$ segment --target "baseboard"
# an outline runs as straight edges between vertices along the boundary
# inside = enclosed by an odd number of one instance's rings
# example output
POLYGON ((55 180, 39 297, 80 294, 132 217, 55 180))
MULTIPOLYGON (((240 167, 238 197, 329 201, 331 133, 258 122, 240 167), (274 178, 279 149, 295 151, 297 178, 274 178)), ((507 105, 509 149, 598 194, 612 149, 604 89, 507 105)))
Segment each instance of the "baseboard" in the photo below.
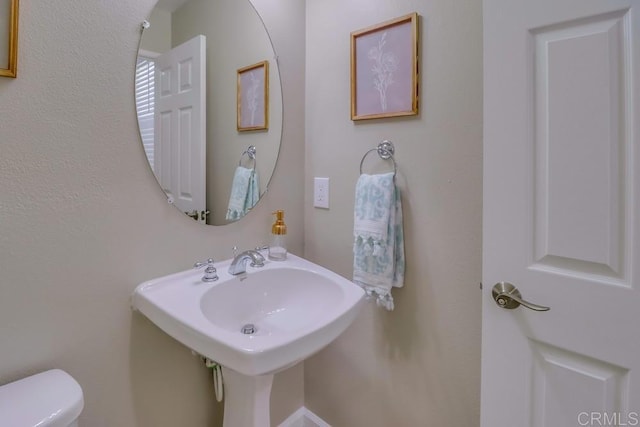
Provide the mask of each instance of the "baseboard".
POLYGON ((306 408, 305 407, 301 407, 280 424, 278 427, 332 427, 323 420, 318 416, 306 408))
POLYGON ((330 425, 314 413, 307 409, 303 408, 305 411, 303 421, 304 422, 303 427, 331 427, 330 425))

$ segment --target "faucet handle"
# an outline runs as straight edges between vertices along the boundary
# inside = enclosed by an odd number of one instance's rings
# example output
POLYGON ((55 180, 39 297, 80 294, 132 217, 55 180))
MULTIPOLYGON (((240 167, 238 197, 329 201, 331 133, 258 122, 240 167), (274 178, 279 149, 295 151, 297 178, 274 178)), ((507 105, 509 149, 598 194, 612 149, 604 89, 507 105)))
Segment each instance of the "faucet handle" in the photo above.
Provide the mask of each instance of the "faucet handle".
POLYGON ((267 250, 269 249, 269 245, 260 245, 256 247, 255 250, 259 252, 263 250, 267 250))
POLYGON ((258 267, 256 268, 264 267, 265 258, 264 257, 259 251, 261 249, 256 248, 254 252, 255 252, 257 256, 256 255, 255 260, 250 263, 251 268, 252 267, 258 267))
POLYGON ((196 269, 198 269, 207 266, 213 266, 214 264, 214 260, 211 258, 210 258, 205 261, 199 262, 194 263, 193 267, 196 269))
POLYGON ((233 246, 232 251, 232 255, 234 259, 238 254, 238 248, 237 246, 233 246))
POLYGON ((206 266, 202 280, 204 282, 212 282, 218 280, 217 270, 214 265, 214 261, 211 257, 205 262, 197 262, 194 264, 194 268, 198 269, 206 266))

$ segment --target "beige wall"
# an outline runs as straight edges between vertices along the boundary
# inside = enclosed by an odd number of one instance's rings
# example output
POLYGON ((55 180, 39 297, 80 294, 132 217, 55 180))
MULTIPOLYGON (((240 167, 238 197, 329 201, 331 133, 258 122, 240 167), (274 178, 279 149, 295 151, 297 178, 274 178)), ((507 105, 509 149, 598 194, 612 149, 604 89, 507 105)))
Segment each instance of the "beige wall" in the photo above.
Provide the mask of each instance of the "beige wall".
MULTIPOLYGON (((249 1, 225 0, 190 0, 172 14, 172 44, 176 46, 200 34, 206 35, 207 42, 207 209, 211 211, 213 224, 224 224, 233 177, 241 154, 250 145, 257 146, 257 169, 260 182, 260 194, 264 193, 276 162, 282 129, 282 96, 278 66, 269 36, 260 18, 249 1), (237 92, 237 69, 265 60, 269 60, 270 82, 270 125, 268 131, 238 132, 236 120, 237 92)), ((270 5, 285 17, 291 13, 276 2, 270 5)), ((242 165, 250 166, 254 163, 244 157, 242 165)))
POLYGON ((481 2, 473 0, 379 0, 372 2, 352 0, 307 0, 305 227, 305 254, 310 259, 350 278, 352 273, 353 192, 362 155, 384 138, 395 142, 405 217, 407 271, 405 288, 394 291, 396 309, 391 314, 368 304, 352 327, 329 348, 305 362, 305 405, 336 427, 387 426, 477 426, 479 422, 480 360, 480 301, 481 257, 482 29, 481 2), (353 123, 349 118, 349 32, 415 11, 422 16, 421 114, 417 117, 353 123), (331 210, 321 210, 312 208, 313 176, 328 176, 331 180, 331 210))
MULTIPOLYGON (((138 135, 133 96, 133 78, 141 21, 150 14, 154 1, 60 0, 55 2, 21 2, 20 74, 18 79, 0 79, 0 384, 55 366, 66 370, 78 380, 85 391, 85 409, 80 422, 90 427, 160 427, 220 425, 220 407, 213 404, 213 387, 207 371, 188 351, 129 308, 129 296, 137 284, 147 279, 189 268, 193 261, 211 256, 219 260, 231 256, 231 246, 250 247, 268 238, 272 209, 287 209, 292 252, 302 253, 303 237, 303 207, 304 97, 304 7, 296 0, 279 0, 287 15, 273 16, 272 1, 256 0, 280 54, 287 120, 280 161, 283 166, 276 171, 270 193, 245 220, 223 228, 199 225, 168 204, 148 166, 138 135)), ((274 421, 281 420, 302 404, 302 375, 300 366, 276 377, 272 402, 274 421)))

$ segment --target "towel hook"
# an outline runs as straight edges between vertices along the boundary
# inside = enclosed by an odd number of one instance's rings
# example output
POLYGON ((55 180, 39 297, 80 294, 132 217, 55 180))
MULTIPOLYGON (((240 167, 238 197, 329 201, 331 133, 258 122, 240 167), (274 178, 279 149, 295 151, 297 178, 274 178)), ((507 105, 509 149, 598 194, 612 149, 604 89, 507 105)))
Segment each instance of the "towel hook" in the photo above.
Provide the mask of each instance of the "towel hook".
POLYGON ((249 158, 250 159, 254 161, 254 166, 253 168, 255 169, 257 161, 256 158, 256 147, 252 145, 251 145, 241 154, 239 162, 239 166, 241 166, 242 158, 244 157, 245 153, 249 158))
POLYGON ((393 163, 394 169, 394 178, 397 173, 397 165, 394 156, 395 152, 395 148, 392 142, 388 140, 384 140, 375 148, 368 150, 364 155, 360 163, 360 174, 363 174, 362 169, 364 161, 368 154, 372 152, 377 151, 379 157, 386 161, 390 159, 393 163))

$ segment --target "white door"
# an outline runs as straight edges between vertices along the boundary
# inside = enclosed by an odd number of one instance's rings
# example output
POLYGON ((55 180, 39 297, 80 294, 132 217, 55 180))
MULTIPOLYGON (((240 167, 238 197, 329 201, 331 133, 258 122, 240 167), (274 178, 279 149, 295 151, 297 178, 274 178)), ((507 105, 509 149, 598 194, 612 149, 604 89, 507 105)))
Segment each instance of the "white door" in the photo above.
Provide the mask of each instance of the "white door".
MULTIPOLYGON (((154 172, 163 190, 179 209, 190 215, 197 214, 205 211, 206 131, 206 62, 205 58, 206 40, 201 34, 156 58, 155 111, 155 147, 154 172)), ((197 220, 204 221, 204 215, 198 215, 197 220)))
MULTIPOLYGON (((484 0, 484 201, 482 367, 482 427, 640 426, 640 221, 640 0, 484 0), (520 306, 514 309, 500 308, 491 295, 493 285, 503 281, 515 285, 527 301, 550 307, 550 311, 536 311, 520 306)), ((501 301, 509 306, 514 301, 506 295, 501 301)))

